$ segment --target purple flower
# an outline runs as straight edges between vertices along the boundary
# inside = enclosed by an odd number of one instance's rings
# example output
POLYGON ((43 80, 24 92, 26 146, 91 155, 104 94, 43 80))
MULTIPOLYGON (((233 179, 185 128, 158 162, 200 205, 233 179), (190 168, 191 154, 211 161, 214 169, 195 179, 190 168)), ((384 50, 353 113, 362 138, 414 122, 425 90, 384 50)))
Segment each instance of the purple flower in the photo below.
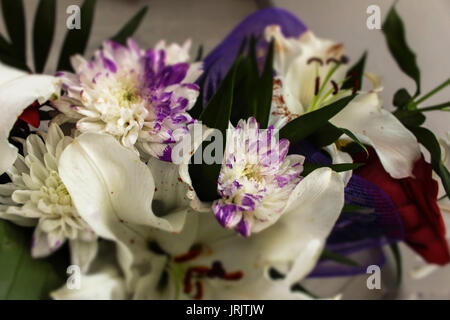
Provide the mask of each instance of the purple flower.
POLYGON ((75 73, 58 73, 63 83, 64 93, 61 99, 57 100, 54 104, 64 114, 67 120, 77 121, 77 129, 83 132, 92 132, 105 133, 115 136, 123 146, 140 151, 165 161, 171 161, 171 152, 173 144, 177 143, 188 131, 187 126, 193 121, 187 112, 193 106, 198 96, 199 88, 194 83, 202 71, 201 63, 188 63, 189 56, 190 40, 182 46, 174 44, 168 46, 163 42, 159 42, 154 49, 142 50, 134 41, 129 40, 126 47, 110 41, 104 43, 102 49, 97 51, 89 62, 80 56, 73 57, 72 62, 75 73))

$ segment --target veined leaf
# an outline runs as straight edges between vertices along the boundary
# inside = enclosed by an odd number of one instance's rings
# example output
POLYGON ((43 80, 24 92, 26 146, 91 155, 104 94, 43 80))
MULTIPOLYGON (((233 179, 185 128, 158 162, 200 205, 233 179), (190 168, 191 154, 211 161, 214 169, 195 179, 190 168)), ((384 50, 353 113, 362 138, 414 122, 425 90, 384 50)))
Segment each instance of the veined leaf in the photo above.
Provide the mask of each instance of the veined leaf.
POLYGON ((15 53, 18 55, 18 59, 25 63, 26 59, 26 26, 23 2, 22 0, 1 0, 3 15, 6 27, 15 53))
POLYGON ((149 7, 145 6, 138 11, 118 32, 117 34, 110 38, 113 41, 121 44, 125 44, 128 38, 132 36, 139 26, 146 13, 149 7))
POLYGON ((70 57, 75 54, 83 54, 87 46, 93 21, 95 8, 96 0, 85 0, 81 8, 81 29, 73 29, 68 31, 64 40, 59 59, 57 69, 62 71, 65 70, 72 70, 70 62, 70 57))
POLYGON ((347 73, 347 75, 348 79, 343 83, 342 88, 343 89, 352 89, 355 91, 359 90, 362 88, 362 84, 365 66, 365 62, 367 57, 367 52, 364 52, 364 53, 357 63, 351 67, 347 73))
MULTIPOLYGON (((62 262, 62 256, 53 256, 48 259, 33 259, 30 254, 30 238, 26 229, 14 225, 1 219, 0 224, 0 299, 4 300, 9 299, 49 299, 49 292, 57 288, 63 284, 65 277, 65 270, 69 260, 67 255, 62 262)), ((60 252, 55 255, 61 255, 64 253, 60 252)))
POLYGON ((280 138, 285 138, 289 140, 293 144, 306 137, 312 134, 320 128, 328 124, 328 120, 330 119, 342 110, 356 95, 350 95, 352 96, 345 97, 313 112, 307 113, 293 120, 281 129, 279 134, 280 138))
POLYGON ((329 164, 323 164, 311 163, 305 162, 303 165, 304 169, 302 173, 302 177, 307 175, 313 171, 319 168, 326 167, 331 168, 333 171, 338 172, 342 172, 356 169, 364 165, 363 163, 351 163, 329 164))
POLYGON ((433 132, 425 128, 421 127, 407 127, 416 137, 419 142, 430 152, 431 158, 431 164, 434 170, 440 177, 445 190, 448 196, 450 194, 450 174, 448 170, 445 166, 442 160, 441 148, 439 143, 433 132))
POLYGON ((409 47, 406 41, 404 26, 400 17, 397 13, 394 5, 389 12, 385 21, 382 27, 391 55, 393 56, 401 70, 415 81, 416 85, 416 91, 415 96, 419 95, 421 90, 420 79, 420 71, 416 62, 416 55, 409 47))
POLYGON ((45 67, 45 64, 47 60, 53 39, 55 26, 56 4, 56 0, 40 0, 35 16, 33 31, 33 51, 35 71, 41 74, 45 67))

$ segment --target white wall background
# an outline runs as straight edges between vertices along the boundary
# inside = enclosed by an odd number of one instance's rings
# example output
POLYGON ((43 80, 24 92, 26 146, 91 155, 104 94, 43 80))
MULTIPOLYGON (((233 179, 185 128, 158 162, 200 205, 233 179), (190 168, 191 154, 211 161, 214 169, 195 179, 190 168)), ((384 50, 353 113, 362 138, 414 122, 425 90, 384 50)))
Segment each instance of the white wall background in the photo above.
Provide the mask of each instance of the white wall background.
MULTIPOLYGON (((199 44, 203 44, 206 52, 213 48, 240 20, 258 8, 254 0, 98 0, 95 20, 87 54, 91 54, 100 44, 102 40, 112 35, 143 5, 149 5, 149 13, 134 38, 144 47, 151 47, 158 39, 181 42, 188 38, 192 38, 195 50, 199 44)), ((382 75, 385 87, 382 96, 385 102, 385 107, 390 108, 393 94, 397 88, 405 87, 413 91, 414 83, 401 72, 389 54, 381 30, 370 30, 366 27, 367 7, 372 4, 380 5, 383 19, 393 1, 386 0, 273 0, 275 5, 290 10, 299 17, 319 36, 338 40, 346 45, 348 56, 355 62, 365 49, 369 51, 367 70, 382 75)), ((418 63, 422 73, 422 91, 425 93, 448 78, 450 74, 450 0, 400 0, 397 9, 405 22, 408 41, 410 46, 418 55, 418 63)), ((410 250, 402 245, 402 251, 405 258, 404 274, 405 282, 398 297, 403 299, 414 298, 450 298, 450 267, 446 267, 421 280, 410 280, 408 272, 421 263, 410 250)), ((337 288, 345 288, 344 298, 373 298, 381 295, 365 288, 365 276, 352 279, 334 279, 333 285, 337 288)), ((54 66, 65 32, 66 7, 71 4, 82 4, 80 0, 58 0, 58 14, 57 29, 49 65, 54 66)), ((450 130, 450 113, 428 113, 427 126, 440 135, 450 130)), ((37 5, 37 0, 26 0, 27 28, 31 29, 35 9, 37 5)), ((428 100, 427 106, 450 100, 450 92, 448 88, 428 100)), ((393 279, 386 275, 383 285, 389 286, 393 279)), ((4 33, 3 21, 0 19, 0 32, 4 33)), ((48 72, 54 71, 47 67, 48 72)))

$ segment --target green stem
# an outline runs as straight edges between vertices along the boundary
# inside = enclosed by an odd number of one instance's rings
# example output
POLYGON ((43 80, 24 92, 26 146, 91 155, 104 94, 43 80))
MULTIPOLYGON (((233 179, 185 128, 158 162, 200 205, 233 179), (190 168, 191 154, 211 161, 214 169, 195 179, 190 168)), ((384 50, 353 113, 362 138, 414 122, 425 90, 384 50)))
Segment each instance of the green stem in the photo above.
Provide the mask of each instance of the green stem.
POLYGON ((450 78, 444 82, 440 85, 435 88, 428 93, 426 94, 421 98, 416 101, 416 103, 417 105, 424 101, 433 95, 447 86, 450 85, 450 78))
MULTIPOLYGON (((447 107, 450 107, 450 101, 448 102, 447 102, 440 104, 427 107, 421 108, 416 109, 417 112, 424 112, 428 111, 441 110, 447 107)), ((448 110, 443 110, 446 111, 448 110)))
POLYGON ((319 89, 319 92, 314 96, 313 100, 309 109, 309 111, 313 111, 315 110, 315 106, 324 89, 326 85, 329 81, 331 77, 337 69, 341 64, 342 63, 336 63, 338 64, 334 65, 332 69, 330 69, 325 78, 319 89))

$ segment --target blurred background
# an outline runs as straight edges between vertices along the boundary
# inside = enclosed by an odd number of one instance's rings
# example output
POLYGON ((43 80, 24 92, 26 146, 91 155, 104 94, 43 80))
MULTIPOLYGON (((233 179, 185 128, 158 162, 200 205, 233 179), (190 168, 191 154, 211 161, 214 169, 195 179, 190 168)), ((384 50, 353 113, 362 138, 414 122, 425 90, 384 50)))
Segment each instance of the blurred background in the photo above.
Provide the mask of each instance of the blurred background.
MULTIPOLYGON (((206 54, 213 48, 245 17, 259 8, 271 5, 287 9, 294 13, 312 30, 320 37, 333 39, 346 45, 347 54, 352 61, 356 61, 366 49, 369 53, 366 70, 382 76, 385 90, 381 93, 386 108, 392 109, 391 100, 396 89, 404 87, 413 91, 414 83, 401 72, 388 52, 381 30, 369 30, 365 24, 369 15, 365 12, 369 5, 379 5, 383 22, 393 0, 226 0, 98 0, 96 14, 87 53, 88 56, 99 47, 102 41, 112 35, 142 6, 148 5, 149 11, 134 37, 142 47, 151 47, 160 39, 165 39, 170 42, 182 42, 189 37, 193 40, 193 56, 199 45, 203 45, 206 54)), ((400 0, 397 5, 397 10, 405 22, 408 43, 417 55, 418 64, 422 74, 422 92, 427 92, 448 78, 450 73, 450 36, 450 0, 400 0)), ((422 279, 414 279, 411 275, 420 273, 427 274, 431 269, 421 269, 424 264, 411 250, 402 245, 404 283, 398 291, 393 291, 395 279, 393 262, 389 260, 383 271, 382 290, 368 290, 366 286, 367 275, 351 278, 342 278, 324 279, 319 285, 316 279, 307 284, 313 290, 321 291, 325 285, 326 291, 335 290, 344 292, 343 299, 387 298, 408 299, 450 299, 450 266, 438 268, 422 279)), ((55 65, 57 57, 66 29, 66 8, 70 5, 81 5, 82 1, 72 0, 58 0, 57 26, 49 65, 55 65)), ((450 113, 427 113, 428 119, 426 125, 438 135, 442 136, 450 130, 450 113)), ((38 0, 26 0, 27 29, 31 29, 34 14, 38 0)), ((447 88, 429 99, 427 104, 432 105, 449 100, 450 94, 447 88)), ((0 19, 0 32, 4 33, 4 22, 0 19)), ((47 73, 55 71, 47 69, 47 73)))

